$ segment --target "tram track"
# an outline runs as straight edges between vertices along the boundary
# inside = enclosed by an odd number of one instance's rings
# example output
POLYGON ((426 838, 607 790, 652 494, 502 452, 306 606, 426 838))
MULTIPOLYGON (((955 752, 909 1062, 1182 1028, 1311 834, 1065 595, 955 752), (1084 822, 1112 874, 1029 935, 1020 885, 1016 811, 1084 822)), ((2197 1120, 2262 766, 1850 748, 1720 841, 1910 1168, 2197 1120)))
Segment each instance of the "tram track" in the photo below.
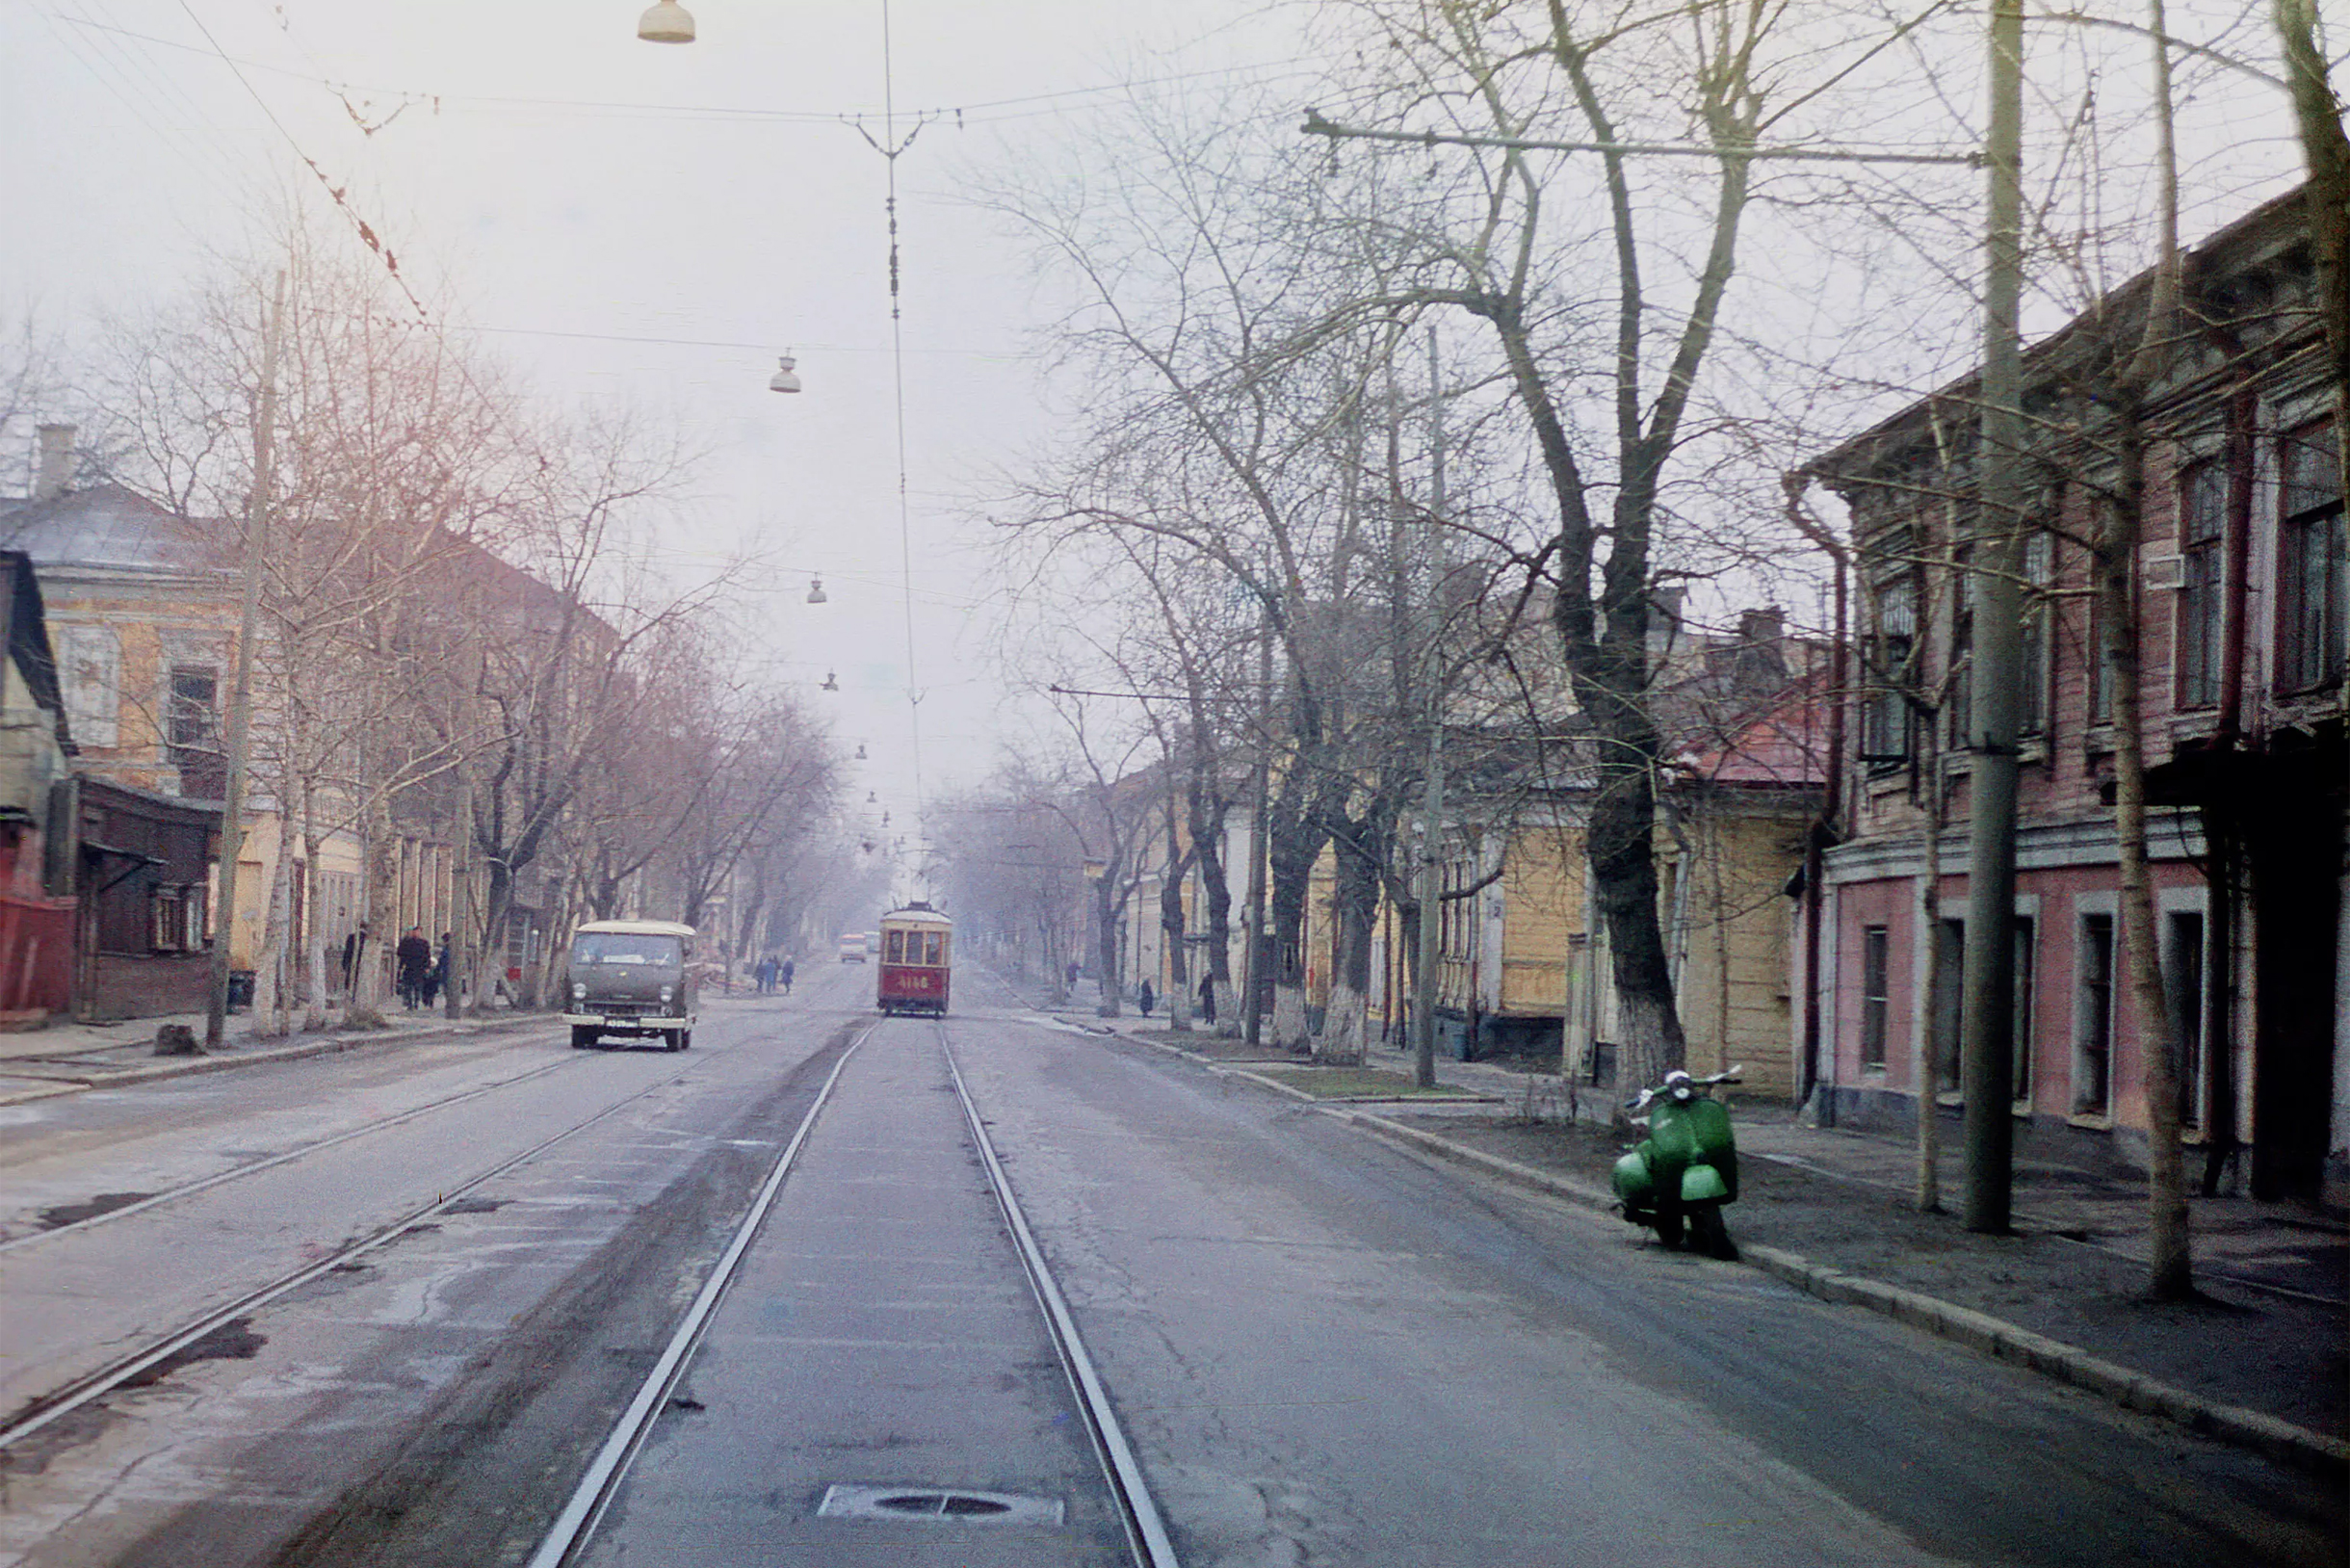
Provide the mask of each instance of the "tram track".
POLYGON ((375 1134, 400 1127, 435 1112, 450 1109, 582 1063, 580 1059, 567 1058, 503 1079, 437 1099, 277 1154, 263 1157, 63 1224, 47 1226, 0 1241, 0 1255, 84 1232, 88 1229, 152 1210, 228 1184, 279 1167, 375 1134))
MULTIPOLYGON (((1174 1548, 1137 1460, 1062 1292, 1028 1222, 954 1057, 943 1020, 933 1023, 934 1039, 959 1105, 970 1138, 1091 1441, 1092 1448, 1124 1527, 1128 1547, 1136 1568, 1180 1568, 1174 1548)), ((816 1126, 843 1071, 873 1031, 862 1032, 835 1064, 685 1317, 528 1562, 528 1568, 562 1568, 580 1561, 665 1408, 692 1367, 694 1351, 780 1194, 798 1154, 816 1126)))
MULTIPOLYGON (((384 1246, 459 1204, 478 1189, 654 1094, 688 1082, 703 1064, 697 1061, 686 1070, 662 1077, 436 1194, 435 1198, 308 1263, 170 1330, 147 1335, 138 1346, 69 1382, 25 1401, 0 1425, 0 1454, 259 1310, 384 1246)), ((143 1204, 107 1212, 81 1224, 95 1223, 300 1158, 405 1121, 574 1064, 566 1059, 347 1133, 166 1193, 143 1204)), ((19 1242, 41 1241, 81 1228, 60 1227, 15 1240, 19 1242)))

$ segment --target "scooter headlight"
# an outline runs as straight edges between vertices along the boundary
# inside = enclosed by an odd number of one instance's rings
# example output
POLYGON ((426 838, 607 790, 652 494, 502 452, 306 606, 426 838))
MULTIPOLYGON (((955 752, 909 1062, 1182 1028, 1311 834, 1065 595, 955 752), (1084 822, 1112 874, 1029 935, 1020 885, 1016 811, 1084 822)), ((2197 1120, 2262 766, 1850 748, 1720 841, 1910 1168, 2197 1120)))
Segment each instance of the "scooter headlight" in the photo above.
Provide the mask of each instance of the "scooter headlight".
POLYGON ((571 988, 572 998, 576 1001, 584 1001, 588 993, 588 989, 584 982, 575 982, 571 988))
POLYGON ((673 988, 665 984, 659 991, 659 1000, 662 1004, 666 1005, 671 1002, 673 994, 673 988))

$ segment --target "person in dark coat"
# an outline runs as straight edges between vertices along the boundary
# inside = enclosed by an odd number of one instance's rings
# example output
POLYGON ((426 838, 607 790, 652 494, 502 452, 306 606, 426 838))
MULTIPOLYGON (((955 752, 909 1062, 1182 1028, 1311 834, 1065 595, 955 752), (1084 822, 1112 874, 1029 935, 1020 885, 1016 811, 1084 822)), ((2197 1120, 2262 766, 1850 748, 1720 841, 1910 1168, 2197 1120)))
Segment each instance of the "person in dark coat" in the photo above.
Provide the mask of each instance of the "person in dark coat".
POLYGON ((1216 1022, 1216 1005, 1213 976, 1203 976, 1199 990, 1201 1017, 1206 1024, 1213 1025, 1216 1022))
POLYGON ((1146 1018, 1150 1016, 1156 1001, 1155 991, 1150 980, 1146 979, 1140 982, 1137 997, 1137 1004, 1141 1015, 1146 1018))
POLYGON ((427 1008, 433 1007, 437 999, 448 991, 453 969, 452 958, 453 933, 445 932, 440 937, 431 967, 428 972, 424 988, 423 1003, 427 1008))
POLYGON ((395 953, 398 990, 405 1008, 414 1010, 420 1003, 432 958, 431 946, 419 928, 412 926, 396 946, 395 953))
POLYGON ((790 995, 794 981, 796 969, 794 959, 787 955, 781 961, 778 973, 778 977, 783 994, 790 995))

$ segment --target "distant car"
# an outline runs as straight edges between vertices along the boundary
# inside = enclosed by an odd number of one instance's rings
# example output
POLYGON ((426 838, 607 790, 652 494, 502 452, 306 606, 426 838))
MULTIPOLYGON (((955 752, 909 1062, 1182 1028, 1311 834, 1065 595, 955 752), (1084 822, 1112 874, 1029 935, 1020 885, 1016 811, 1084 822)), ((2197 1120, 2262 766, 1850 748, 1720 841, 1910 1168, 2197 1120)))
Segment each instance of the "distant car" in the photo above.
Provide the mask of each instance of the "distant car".
POLYGON ((865 937, 861 934, 841 937, 839 948, 839 958, 842 963, 864 963, 868 961, 868 945, 865 937))

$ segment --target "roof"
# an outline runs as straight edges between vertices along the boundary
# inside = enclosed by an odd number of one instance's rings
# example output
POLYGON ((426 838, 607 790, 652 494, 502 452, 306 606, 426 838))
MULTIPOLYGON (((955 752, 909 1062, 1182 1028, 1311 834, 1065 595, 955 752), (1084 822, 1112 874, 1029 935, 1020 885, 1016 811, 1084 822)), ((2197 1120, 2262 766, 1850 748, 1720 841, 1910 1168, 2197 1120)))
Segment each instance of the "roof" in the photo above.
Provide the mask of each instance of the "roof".
POLYGON ((953 926, 951 918, 940 912, 926 905, 910 905, 904 908, 887 912, 881 917, 884 923, 896 922, 901 924, 953 926))
POLYGON ((37 502, 0 502, 0 546, 23 552, 40 568, 94 568, 156 572, 215 574, 226 568, 209 530, 202 522, 185 518, 119 485, 100 484, 37 502))
POLYGON ((583 923, 575 928, 575 933, 606 933, 671 935, 690 940, 697 934, 695 928, 674 922, 637 920, 606 920, 583 923))

